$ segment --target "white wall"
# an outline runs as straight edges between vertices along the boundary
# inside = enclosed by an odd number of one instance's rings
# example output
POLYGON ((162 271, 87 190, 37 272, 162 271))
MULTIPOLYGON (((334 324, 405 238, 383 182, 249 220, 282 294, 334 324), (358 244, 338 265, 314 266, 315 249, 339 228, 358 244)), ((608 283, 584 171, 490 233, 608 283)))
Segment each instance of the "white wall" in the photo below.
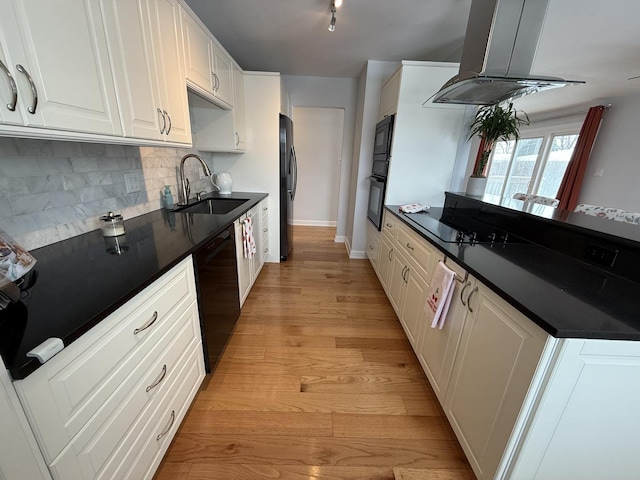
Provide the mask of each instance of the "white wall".
POLYGON ((369 177, 371 173, 375 126, 377 122, 382 84, 387 80, 400 65, 398 62, 368 61, 361 74, 358 81, 357 114, 353 155, 348 213, 347 236, 345 242, 351 258, 365 258, 367 210, 369 191, 369 177))
POLYGON ((270 248, 266 261, 279 262, 279 243, 280 239, 279 226, 279 116, 281 105, 281 87, 279 74, 258 72, 244 72, 246 121, 246 152, 242 154, 228 154, 216 153, 212 154, 213 172, 227 171, 233 177, 233 191, 268 192, 270 234, 269 238, 270 248))
POLYGON ((294 107, 293 118, 296 128, 294 132, 297 164, 297 185, 293 215, 293 225, 337 226, 338 201, 340 184, 341 155, 344 119, 344 110, 336 108, 294 107))
MULTIPOLYGON (((340 78, 297 76, 281 76, 289 97, 290 108, 301 107, 317 107, 344 108, 344 133, 342 145, 342 154, 341 176, 338 203, 338 214, 336 234, 336 241, 343 241, 346 235, 348 212, 350 177, 354 139, 354 131, 356 110, 357 80, 350 78, 340 78)), ((297 127, 294 121, 294 146, 297 132, 297 127)))
POLYGON ((635 94, 622 97, 612 98, 607 101, 595 103, 591 106, 610 103, 612 107, 609 111, 605 111, 599 133, 593 148, 580 196, 579 202, 623 209, 640 213, 640 131, 638 126, 640 122, 640 94, 635 94), (599 169, 603 170, 602 176, 594 176, 599 169))

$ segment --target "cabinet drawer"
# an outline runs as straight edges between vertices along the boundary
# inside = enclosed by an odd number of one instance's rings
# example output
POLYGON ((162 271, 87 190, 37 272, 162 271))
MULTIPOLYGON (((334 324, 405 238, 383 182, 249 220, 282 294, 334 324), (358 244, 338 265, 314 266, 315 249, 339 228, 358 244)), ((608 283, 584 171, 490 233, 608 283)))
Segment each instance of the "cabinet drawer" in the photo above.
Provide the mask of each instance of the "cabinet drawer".
POLYGON ((397 242, 399 246, 406 254, 408 258, 414 265, 424 279, 430 282, 433 275, 434 265, 436 259, 437 253, 436 249, 429 244, 428 241, 423 239, 403 225, 398 225, 397 238, 397 242))
POLYGON ((195 300, 195 284, 192 261, 189 257, 52 359, 31 375, 15 384, 46 460, 51 461, 98 410, 106 408, 108 400, 134 372, 140 372, 139 367, 152 350, 195 300), (141 330, 155 319, 148 328, 141 330))
POLYGON ((391 239, 395 240, 397 237, 397 231, 400 224, 400 220, 395 217, 387 211, 385 209, 383 216, 382 228, 382 232, 386 235, 391 239))
POLYGON ((135 415, 126 408, 104 424, 104 431, 92 438, 83 439, 82 445, 75 441, 49 466, 55 479, 64 480, 72 478, 95 479, 134 479, 151 478, 169 444, 181 422, 204 377, 204 367, 201 354, 202 350, 201 343, 198 341, 191 344, 178 361, 177 368, 171 374, 167 374, 166 384, 156 393, 156 397, 135 415), (113 431, 117 426, 121 429, 117 433, 113 431))

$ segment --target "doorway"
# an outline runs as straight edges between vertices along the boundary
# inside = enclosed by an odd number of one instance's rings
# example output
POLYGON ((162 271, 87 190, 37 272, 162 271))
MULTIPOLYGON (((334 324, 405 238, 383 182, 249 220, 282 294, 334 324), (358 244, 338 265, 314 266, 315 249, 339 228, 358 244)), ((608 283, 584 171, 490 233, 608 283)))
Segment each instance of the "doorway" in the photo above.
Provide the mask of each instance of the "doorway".
POLYGON ((342 153, 344 118, 344 108, 293 107, 294 141, 298 165, 298 181, 294 212, 294 224, 298 225, 337 226, 342 153))

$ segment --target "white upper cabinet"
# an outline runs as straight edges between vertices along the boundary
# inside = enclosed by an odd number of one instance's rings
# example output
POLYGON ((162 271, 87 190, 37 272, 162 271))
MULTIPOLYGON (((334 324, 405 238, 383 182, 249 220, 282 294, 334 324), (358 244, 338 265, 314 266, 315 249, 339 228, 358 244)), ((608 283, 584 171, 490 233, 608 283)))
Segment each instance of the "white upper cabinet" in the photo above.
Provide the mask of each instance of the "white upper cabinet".
MULTIPOLYGON (((187 81, 194 87, 198 87, 206 93, 213 94, 214 87, 212 42, 208 34, 195 19, 190 16, 182 7, 180 10, 181 16, 183 40, 184 44, 185 70, 187 81)), ((194 88, 197 92, 198 88, 194 88)))
POLYGON ((159 81, 157 77, 151 41, 150 20, 146 0, 102 0, 105 16, 105 25, 113 57, 114 75, 117 85, 118 99, 124 132, 124 136, 156 140, 164 139, 166 130, 165 125, 166 121, 161 108, 159 81))
POLYGON ((233 111, 235 131, 235 150, 241 151, 245 151, 246 147, 246 122, 244 94, 244 74, 239 68, 233 65, 233 90, 234 106, 233 111))
POLYGON ((151 21, 151 28, 156 69, 156 75, 159 80, 162 113, 166 118, 165 134, 168 141, 186 144, 191 144, 191 130, 186 91, 183 60, 182 38, 180 24, 179 5, 173 0, 153 0, 148 2, 151 21))
POLYGON ((10 112, 6 105, 12 103, 12 93, 6 101, 7 85, 11 83, 6 72, 2 72, 2 120, 24 125, 71 131, 118 135, 122 133, 106 38, 99 3, 91 0, 59 0, 55 2, 39 2, 32 0, 0 0, 0 39, 3 44, 3 63, 15 81, 17 90, 17 112, 10 112))
POLYGON ((233 105, 233 62, 223 49, 216 43, 211 35, 195 16, 190 12, 181 7, 180 12, 184 50, 186 80, 190 88, 197 94, 224 109, 231 109, 233 105))
POLYGON ((231 59, 224 51, 221 47, 214 43, 213 48, 214 79, 215 83, 214 88, 214 93, 217 98, 230 106, 233 106, 233 63, 231 59))

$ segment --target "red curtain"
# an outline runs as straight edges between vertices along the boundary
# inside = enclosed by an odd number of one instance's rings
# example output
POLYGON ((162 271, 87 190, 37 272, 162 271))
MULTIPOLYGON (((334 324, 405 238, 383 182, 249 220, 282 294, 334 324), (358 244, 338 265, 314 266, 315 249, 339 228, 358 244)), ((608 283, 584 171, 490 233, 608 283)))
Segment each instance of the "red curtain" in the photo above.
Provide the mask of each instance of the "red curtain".
POLYGON ((601 105, 590 108, 581 129, 577 143, 558 191, 557 197, 559 200, 559 209, 573 211, 577 205, 580 191, 593 145, 598 132, 605 107, 601 105))

